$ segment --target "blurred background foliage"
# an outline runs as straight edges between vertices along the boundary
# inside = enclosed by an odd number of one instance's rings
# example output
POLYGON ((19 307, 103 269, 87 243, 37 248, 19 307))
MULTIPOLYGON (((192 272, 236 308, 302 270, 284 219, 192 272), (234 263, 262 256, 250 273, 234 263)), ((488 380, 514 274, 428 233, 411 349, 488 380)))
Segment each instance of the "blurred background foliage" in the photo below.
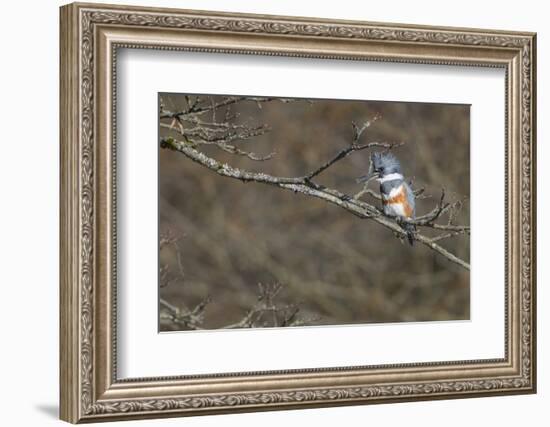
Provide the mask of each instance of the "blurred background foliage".
MULTIPOLYGON (((277 297, 280 304, 296 306, 308 325, 469 319, 470 302, 469 273, 421 244, 410 247, 378 224, 355 216, 324 201, 261 184, 241 182, 219 176, 177 152, 159 149, 159 232, 177 237, 177 248, 171 244, 160 249, 160 264, 168 270, 169 286, 160 286, 160 297, 174 306, 196 306, 209 297, 210 301, 204 309, 202 328, 217 328, 239 321, 257 301, 258 283, 283 285, 277 297)), ((443 186, 449 201, 462 200, 463 205, 456 219, 457 224, 469 224, 470 164, 469 134, 470 107, 466 105, 334 100, 297 100, 289 103, 274 101, 264 103, 240 102, 231 109, 240 115, 234 122, 270 126, 270 132, 245 141, 238 145, 260 154, 277 153, 270 161, 257 162, 201 146, 200 150, 231 165, 281 176, 300 176, 318 167, 352 140, 352 121, 361 123, 379 113, 382 117, 364 133, 360 142, 405 142, 393 151, 401 161, 404 174, 416 190, 423 187, 428 197, 417 200, 417 215, 429 212, 436 204, 443 186)), ((354 179, 367 172, 371 149, 355 153, 336 164, 319 177, 316 181, 352 195, 361 189, 354 179)), ((442 246, 469 262, 469 235, 462 235, 441 242, 442 246)), ((162 103, 173 112, 186 109, 184 95, 160 94, 162 103)), ((161 321, 161 330, 186 329, 182 326, 161 321)), ((160 137, 170 135, 170 130, 160 127, 160 137)), ((370 187, 378 191, 378 185, 373 182, 370 187)))

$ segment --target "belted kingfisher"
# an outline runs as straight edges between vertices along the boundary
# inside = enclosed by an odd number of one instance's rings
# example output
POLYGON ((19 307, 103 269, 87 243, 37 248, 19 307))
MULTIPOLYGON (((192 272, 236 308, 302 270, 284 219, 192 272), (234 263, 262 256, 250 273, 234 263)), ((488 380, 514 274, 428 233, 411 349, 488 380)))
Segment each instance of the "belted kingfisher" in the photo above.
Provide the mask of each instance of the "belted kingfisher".
POLYGON ((401 227, 406 231, 409 243, 413 246, 414 238, 414 233, 416 229, 414 225, 400 220, 410 220, 415 218, 415 197, 409 185, 404 179, 398 159, 392 154, 388 152, 375 152, 371 154, 369 172, 368 174, 357 179, 358 182, 366 182, 375 176, 380 185, 380 191, 382 198, 383 210, 384 214, 397 219, 401 227))

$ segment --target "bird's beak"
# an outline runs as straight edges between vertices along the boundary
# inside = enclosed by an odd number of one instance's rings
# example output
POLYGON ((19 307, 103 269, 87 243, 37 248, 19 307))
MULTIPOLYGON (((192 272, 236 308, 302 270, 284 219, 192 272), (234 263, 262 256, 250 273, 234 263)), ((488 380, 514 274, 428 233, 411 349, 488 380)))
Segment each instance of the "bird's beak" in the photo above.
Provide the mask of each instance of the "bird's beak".
POLYGON ((369 169, 368 174, 367 174, 356 179, 356 182, 359 183, 363 183, 367 182, 373 178, 373 177, 378 176, 378 173, 375 171, 371 162, 369 169))

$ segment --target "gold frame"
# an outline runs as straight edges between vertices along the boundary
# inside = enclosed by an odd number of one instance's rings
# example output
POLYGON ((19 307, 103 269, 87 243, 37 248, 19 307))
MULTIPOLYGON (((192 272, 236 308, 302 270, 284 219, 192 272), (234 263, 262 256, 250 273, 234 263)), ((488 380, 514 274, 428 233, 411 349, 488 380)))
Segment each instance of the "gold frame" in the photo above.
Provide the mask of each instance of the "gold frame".
POLYGON ((61 419, 74 423, 81 422, 295 408, 526 393, 536 391, 535 288, 536 269, 535 102, 535 69, 536 35, 531 33, 343 21, 90 4, 73 4, 61 7, 61 43, 60 120, 61 150, 60 349, 61 419), (503 359, 251 373, 168 378, 117 380, 115 329, 116 302, 115 213, 114 102, 116 49, 120 47, 144 48, 307 57, 501 67, 506 70, 506 260, 505 355, 503 359))

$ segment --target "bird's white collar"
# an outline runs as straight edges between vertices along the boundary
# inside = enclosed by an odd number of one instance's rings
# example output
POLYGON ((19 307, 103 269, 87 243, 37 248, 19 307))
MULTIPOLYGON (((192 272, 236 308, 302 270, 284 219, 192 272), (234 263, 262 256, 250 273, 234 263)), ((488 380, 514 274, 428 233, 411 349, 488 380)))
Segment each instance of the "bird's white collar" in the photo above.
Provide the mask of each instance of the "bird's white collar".
POLYGON ((404 178, 402 174, 398 173, 392 173, 377 179, 377 181, 381 183, 394 180, 403 180, 404 178))

